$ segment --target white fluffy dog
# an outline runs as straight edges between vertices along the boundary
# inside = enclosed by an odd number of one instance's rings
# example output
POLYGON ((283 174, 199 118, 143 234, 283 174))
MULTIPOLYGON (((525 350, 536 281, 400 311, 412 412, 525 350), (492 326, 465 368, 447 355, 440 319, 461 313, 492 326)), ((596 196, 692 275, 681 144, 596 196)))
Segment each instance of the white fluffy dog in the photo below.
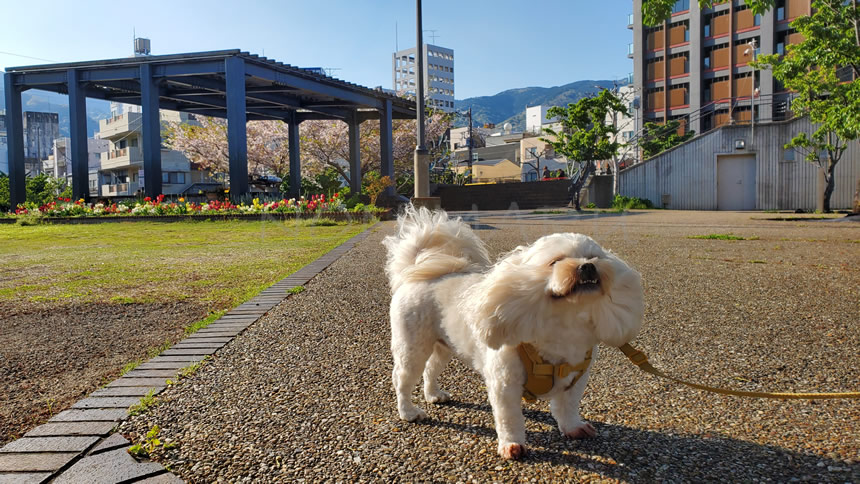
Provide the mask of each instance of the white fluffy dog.
POLYGON ((589 372, 587 357, 599 342, 618 347, 637 336, 645 309, 640 274, 586 235, 566 233, 544 236, 531 245, 517 248, 491 265, 484 244, 461 219, 449 219, 446 213, 408 207, 398 220, 398 233, 383 240, 388 252, 386 268, 392 291, 390 314, 392 330, 393 378, 399 415, 406 422, 426 418, 426 413, 412 403, 411 394, 423 372, 425 401, 432 403, 447 401, 449 394, 438 387, 437 378, 454 353, 482 375, 487 387, 498 437, 498 454, 507 459, 517 459, 525 454, 525 422, 520 403, 529 374, 518 347, 528 344, 539 353, 538 362, 551 369, 549 390, 536 396, 550 402, 551 412, 563 434, 574 439, 596 436, 594 427, 580 419, 579 408, 589 372), (565 363, 579 366, 578 371, 556 372, 565 363))

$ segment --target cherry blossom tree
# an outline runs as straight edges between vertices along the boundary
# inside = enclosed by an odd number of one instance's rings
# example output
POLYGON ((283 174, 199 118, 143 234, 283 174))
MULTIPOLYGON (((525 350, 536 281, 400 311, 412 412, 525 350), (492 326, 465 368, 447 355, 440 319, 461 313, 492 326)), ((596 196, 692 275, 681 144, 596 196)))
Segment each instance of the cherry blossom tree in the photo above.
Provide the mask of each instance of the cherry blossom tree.
MULTIPOLYGON (((185 123, 171 122, 166 126, 165 143, 169 148, 182 152, 193 162, 204 169, 225 172, 229 171, 229 151, 227 139, 227 124, 225 120, 217 118, 200 117, 197 123, 185 123)), ((260 175, 270 173, 283 177, 289 170, 288 137, 288 126, 280 121, 249 121, 247 125, 247 144, 248 172, 252 175, 260 175)))
MULTIPOLYGON (((229 171, 229 152, 227 140, 227 125, 224 119, 201 117, 198 123, 191 124, 169 123, 166 130, 165 143, 168 147, 180 151, 202 168, 217 171, 229 171)), ((333 168, 345 179, 349 178, 348 164, 349 154, 347 123, 338 121, 320 120, 301 122, 300 127, 300 145, 302 165, 302 176, 307 177, 322 173, 328 168, 333 168)), ((248 174, 273 173, 285 179, 289 172, 288 125, 280 121, 249 121, 247 125, 248 159, 248 174)), ((393 154, 396 174, 411 173, 416 139, 415 120, 395 120, 392 125, 393 154)), ((369 120, 362 123, 359 130, 362 174, 373 169, 378 171, 381 163, 379 128, 379 121, 369 120)), ((451 125, 450 116, 434 112, 426 118, 426 139, 433 158, 444 155, 447 145, 441 141, 451 125)))

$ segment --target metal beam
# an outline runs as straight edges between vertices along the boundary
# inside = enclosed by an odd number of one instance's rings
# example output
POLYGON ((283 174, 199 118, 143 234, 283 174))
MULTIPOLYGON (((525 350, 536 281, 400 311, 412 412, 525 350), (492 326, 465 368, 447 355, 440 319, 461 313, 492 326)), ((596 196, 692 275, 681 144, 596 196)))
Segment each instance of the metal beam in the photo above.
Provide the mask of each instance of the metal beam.
POLYGON ((10 209, 14 210, 20 204, 26 202, 26 181, 24 151, 23 117, 21 93, 21 89, 15 85, 16 74, 6 72, 4 76, 6 115, 6 131, 8 146, 8 164, 10 183, 10 209))
POLYGON ((66 83, 67 77, 66 79, 67 71, 56 71, 54 72, 43 72, 35 73, 15 74, 14 81, 16 86, 36 87, 40 85, 61 84, 66 83))
POLYGON ((226 73, 226 88, 229 165, 231 198, 235 200, 248 193, 247 135, 246 127, 247 119, 246 108, 245 61, 239 57, 230 57, 224 60, 224 66, 226 73))
POLYGON ((362 179, 360 158, 361 154, 360 135, 360 126, 361 122, 357 112, 353 111, 351 118, 348 122, 349 144, 350 187, 352 196, 361 193, 361 183, 362 179))
POLYGON ((140 66, 142 116, 142 139, 144 180, 144 191, 147 197, 155 198, 162 193, 161 127, 160 120, 159 82, 153 75, 152 64, 145 63, 140 66))
MULTIPOLYGON (((155 77, 166 77, 189 76, 213 74, 225 74, 225 60, 209 60, 207 61, 174 63, 172 64, 156 65, 154 71, 155 77)), ((232 57, 227 57, 228 60, 232 57)))
POLYGON ((343 100, 367 107, 378 108, 382 108, 382 100, 372 96, 367 95, 344 88, 295 75, 252 63, 247 63, 247 70, 248 75, 280 84, 288 85, 310 93, 343 100))
MULTIPOLYGON (((383 101, 383 107, 380 111, 380 144, 381 166, 380 172, 382 176, 389 176, 393 182, 394 180, 393 143, 392 134, 392 108, 391 101, 387 99, 383 101)), ((388 195, 394 195, 393 187, 389 186, 384 192, 388 195)))
POLYGON ((79 77, 80 73, 74 69, 68 69, 67 74, 67 86, 69 102, 70 132, 70 149, 68 153, 71 161, 72 181, 72 192, 75 199, 89 199, 87 123, 85 87, 79 77))
POLYGON ((292 111, 286 120, 288 124, 288 139, 289 161, 290 165, 289 172, 289 195, 294 198, 298 199, 301 193, 301 174, 300 143, 299 128, 300 120, 295 111, 292 111))
MULTIPOLYGON (((260 101, 274 104, 292 109, 301 107, 301 103, 298 100, 288 96, 278 96, 266 92, 275 89, 285 89, 280 87, 275 88, 263 87, 250 88, 246 87, 246 99, 260 101)), ((223 94, 226 88, 224 84, 215 80, 189 76, 190 77, 175 79, 169 79, 169 82, 191 86, 196 89, 192 95, 198 95, 204 93, 200 89, 211 91, 210 94, 218 93, 223 94)))
POLYGON ((308 120, 341 120, 341 118, 329 115, 313 112, 297 112, 296 115, 298 121, 300 122, 308 120))

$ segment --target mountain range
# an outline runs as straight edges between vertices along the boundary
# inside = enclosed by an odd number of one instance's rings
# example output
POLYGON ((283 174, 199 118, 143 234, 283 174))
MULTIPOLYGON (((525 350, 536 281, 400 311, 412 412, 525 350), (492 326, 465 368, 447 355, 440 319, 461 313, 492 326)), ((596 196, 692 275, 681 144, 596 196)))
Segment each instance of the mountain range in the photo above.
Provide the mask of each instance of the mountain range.
MULTIPOLYGON (((553 87, 531 87, 512 89, 490 96, 473 97, 455 101, 455 110, 462 112, 472 108, 473 125, 478 126, 488 123, 493 123, 500 127, 508 122, 512 124, 514 131, 522 131, 525 127, 525 110, 527 106, 545 105, 550 106, 566 106, 586 96, 594 94, 605 88, 611 89, 614 85, 612 80, 584 80, 553 87)), ((468 122, 464 116, 458 116, 455 125, 464 126, 468 122)))

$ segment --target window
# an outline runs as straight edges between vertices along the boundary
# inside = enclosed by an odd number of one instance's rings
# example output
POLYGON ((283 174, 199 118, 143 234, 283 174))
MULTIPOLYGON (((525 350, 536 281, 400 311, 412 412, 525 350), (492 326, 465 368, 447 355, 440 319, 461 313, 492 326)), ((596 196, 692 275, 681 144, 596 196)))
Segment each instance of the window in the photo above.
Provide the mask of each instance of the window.
POLYGON ((676 13, 688 10, 690 9, 690 0, 677 0, 673 6, 672 11, 672 13, 676 13))
POLYGON ((710 33, 710 23, 706 23, 704 26, 703 32, 704 32, 703 36, 706 37, 706 38, 711 36, 710 33))
POLYGON ((169 173, 167 172, 162 172, 162 183, 167 184, 169 184, 169 173))
POLYGON ((754 25, 756 26, 760 26, 761 24, 761 16, 760 14, 756 14, 754 17, 754 25))
POLYGON ((686 29, 684 33, 684 40, 685 42, 689 42, 690 40, 690 33, 689 29, 686 29))
POLYGON ((138 145, 138 138, 131 138, 129 141, 129 147, 137 147, 138 145))

